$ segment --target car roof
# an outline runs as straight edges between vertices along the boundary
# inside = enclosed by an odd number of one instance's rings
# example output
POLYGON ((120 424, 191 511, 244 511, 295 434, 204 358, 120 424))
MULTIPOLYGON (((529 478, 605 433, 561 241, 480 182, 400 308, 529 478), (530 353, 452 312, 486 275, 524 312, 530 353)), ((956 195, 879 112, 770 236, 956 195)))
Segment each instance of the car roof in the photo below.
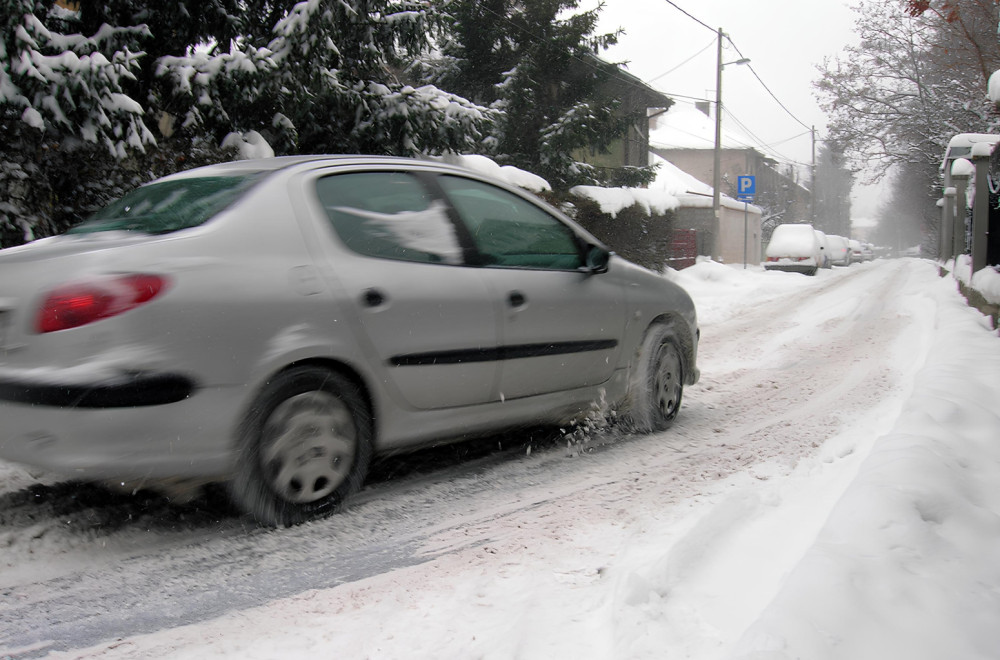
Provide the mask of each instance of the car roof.
POLYGON ((169 175, 159 180, 214 176, 227 176, 257 173, 269 173, 309 164, 350 165, 392 165, 409 168, 417 166, 433 167, 439 171, 449 171, 458 173, 471 174, 470 170, 431 160, 390 156, 334 154, 336 155, 302 155, 240 160, 204 166, 169 175))

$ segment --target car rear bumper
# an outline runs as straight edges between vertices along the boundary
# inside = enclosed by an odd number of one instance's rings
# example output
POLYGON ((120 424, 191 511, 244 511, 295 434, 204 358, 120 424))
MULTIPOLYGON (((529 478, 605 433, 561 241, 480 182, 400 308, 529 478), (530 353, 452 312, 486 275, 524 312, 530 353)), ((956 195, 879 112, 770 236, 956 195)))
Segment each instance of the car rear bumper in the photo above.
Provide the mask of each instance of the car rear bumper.
MULTIPOLYGON (((10 396, 0 401, 0 459, 84 479, 103 480, 125 480, 171 478, 224 478, 232 469, 236 421, 243 387, 202 388, 184 398, 159 405, 120 406, 59 406, 32 400, 55 395, 65 397, 66 393, 53 385, 20 394, 21 401, 12 401, 10 396)), ((118 390, 106 387, 98 390, 113 403, 122 403, 118 390)), ((177 392, 172 388, 153 390, 159 392, 177 392)), ((96 393, 89 402, 99 403, 96 393)))
POLYGON ((808 274, 815 274, 819 267, 814 263, 807 264, 803 263, 797 263, 779 262, 777 263, 765 263, 764 268, 767 270, 776 270, 808 274))

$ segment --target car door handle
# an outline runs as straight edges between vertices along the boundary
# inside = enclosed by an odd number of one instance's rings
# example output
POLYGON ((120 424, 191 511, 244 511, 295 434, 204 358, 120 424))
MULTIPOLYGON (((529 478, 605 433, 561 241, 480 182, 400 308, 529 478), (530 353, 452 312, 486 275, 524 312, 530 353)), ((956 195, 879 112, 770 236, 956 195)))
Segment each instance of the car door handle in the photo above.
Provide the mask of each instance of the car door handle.
POLYGON ((374 288, 365 290, 362 296, 362 304, 366 307, 373 308, 381 306, 386 303, 386 296, 381 290, 374 288))
POLYGON ((508 303, 510 307, 517 308, 522 307, 526 304, 527 300, 526 296, 522 292, 518 291, 511 291, 508 295, 508 303))

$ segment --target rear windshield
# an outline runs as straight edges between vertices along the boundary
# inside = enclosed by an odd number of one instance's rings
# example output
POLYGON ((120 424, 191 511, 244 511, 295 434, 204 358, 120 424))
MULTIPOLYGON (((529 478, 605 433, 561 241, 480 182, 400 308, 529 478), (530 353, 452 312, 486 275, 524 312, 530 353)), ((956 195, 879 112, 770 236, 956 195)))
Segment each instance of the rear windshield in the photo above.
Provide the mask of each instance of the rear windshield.
POLYGON ((67 233, 73 234, 112 231, 131 231, 153 234, 168 233, 200 225, 230 205, 263 176, 261 172, 248 175, 179 179, 146 185, 132 191, 123 197, 98 211, 82 223, 70 229, 67 233))

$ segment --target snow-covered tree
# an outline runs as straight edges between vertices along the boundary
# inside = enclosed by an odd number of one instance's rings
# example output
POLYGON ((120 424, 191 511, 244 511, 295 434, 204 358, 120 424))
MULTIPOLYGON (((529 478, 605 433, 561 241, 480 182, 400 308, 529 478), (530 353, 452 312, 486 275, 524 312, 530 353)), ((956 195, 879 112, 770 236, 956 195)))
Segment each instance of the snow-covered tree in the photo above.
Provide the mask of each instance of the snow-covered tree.
POLYGON ((140 51, 139 41, 149 33, 141 26, 116 27, 104 24, 92 32, 80 32, 77 14, 34 0, 0 0, 0 129, 5 137, 0 146, 0 225, 5 243, 16 242, 62 229, 58 216, 71 193, 64 188, 81 172, 60 156, 72 154, 83 161, 114 161, 132 151, 142 152, 156 143, 144 121, 144 107, 126 93, 127 86, 135 81, 140 51))
MULTIPOLYGON (((855 7, 859 44, 846 48, 842 56, 825 62, 817 85, 822 105, 831 117, 831 134, 859 168, 880 179, 893 165, 939 162, 950 137, 961 132, 987 132, 996 122, 986 98, 987 73, 1000 66, 1000 47, 996 38, 997 20, 967 21, 962 28, 941 13, 928 12, 913 16, 908 0, 869 0, 855 7), (964 32, 973 28, 976 33, 968 37, 984 47, 974 57, 964 32)), ((988 0, 955 0, 952 5, 979 5, 988 0)))
POLYGON ((71 13, 58 14, 31 0, 3 0, 0 18, 0 116, 16 134, 22 132, 26 127, 44 134, 48 140, 60 141, 76 139, 105 146, 113 155, 123 156, 129 148, 141 150, 156 141, 142 120, 144 108, 124 91, 128 83, 134 81, 140 54, 139 40, 148 33, 144 26, 115 27, 104 24, 91 34, 55 31, 46 24, 75 27, 71 13))
POLYGON ((619 102, 601 90, 616 74, 619 67, 596 56, 617 41, 618 33, 594 34, 601 7, 580 12, 578 0, 453 0, 445 5, 449 16, 448 34, 435 58, 418 68, 427 80, 500 111, 495 127, 493 153, 498 161, 536 172, 559 188, 612 181, 617 184, 636 184, 651 178, 651 172, 641 168, 619 168, 611 172, 599 170, 577 158, 582 150, 603 151, 627 133, 629 124, 637 118, 624 113, 619 102))
POLYGON ((1000 67, 1000 43, 997 39, 998 6, 995 0, 868 0, 856 7, 859 43, 846 49, 843 56, 826 62, 817 86, 823 107, 831 116, 830 132, 833 139, 843 145, 856 170, 863 171, 870 178, 880 178, 890 171, 920 177, 918 181, 894 182, 894 189, 920 192, 911 197, 920 204, 920 213, 885 215, 891 222, 912 221, 918 226, 893 230, 894 235, 935 237, 939 214, 933 205, 940 193, 937 168, 951 137, 958 133, 995 131, 998 127, 997 115, 987 99, 988 74, 1000 67))
POLYGON ((220 146, 229 133, 261 135, 280 153, 352 152, 408 155, 481 150, 490 111, 432 85, 413 87, 399 81, 396 74, 427 48, 441 21, 434 5, 422 0, 310 0, 296 3, 271 0, 185 0, 155 4, 137 0, 81 0, 72 11, 59 8, 52 0, 0 0, 0 121, 6 138, 0 152, 0 225, 8 229, 0 245, 11 243, 11 235, 38 236, 61 230, 108 197, 155 176, 223 157, 220 146), (73 159, 87 162, 87 167, 73 167, 73 159))
POLYGON ((272 94, 282 99, 283 112, 298 129, 301 151, 366 152, 406 154, 477 151, 487 119, 485 109, 429 84, 416 88, 399 82, 395 73, 430 47, 430 38, 439 28, 439 16, 431 4, 418 0, 362 0, 327 2, 314 0, 299 3, 274 29, 274 39, 267 45, 276 68, 265 85, 272 94))

